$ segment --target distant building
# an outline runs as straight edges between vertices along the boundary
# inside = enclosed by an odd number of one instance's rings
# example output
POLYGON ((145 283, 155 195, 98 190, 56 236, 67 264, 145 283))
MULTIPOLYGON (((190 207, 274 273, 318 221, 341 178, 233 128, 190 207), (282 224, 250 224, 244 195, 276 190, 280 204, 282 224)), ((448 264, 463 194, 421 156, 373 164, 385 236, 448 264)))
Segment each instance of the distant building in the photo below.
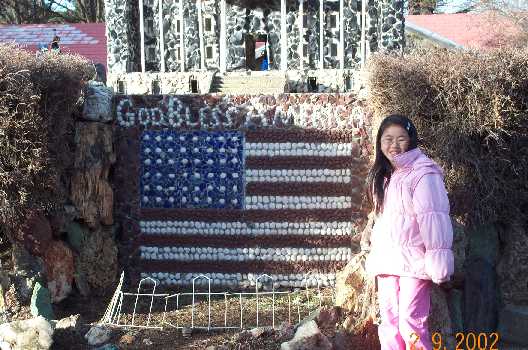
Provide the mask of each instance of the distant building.
MULTIPOLYGON (((126 75, 135 72, 145 73, 141 79, 158 79, 168 92, 174 92, 169 83, 164 83, 169 73, 173 82, 177 72, 182 80, 193 77, 204 82, 215 72, 222 74, 257 71, 264 67, 272 74, 285 76, 287 80, 305 80, 311 76, 321 81, 325 76, 332 82, 339 81, 334 90, 344 90, 345 76, 352 74, 371 51, 384 50, 401 50, 404 44, 403 1, 376 1, 363 4, 356 0, 165 0, 106 0, 107 17, 109 81, 125 80, 137 87, 139 83, 137 75, 126 75), (267 65, 259 64, 267 58, 267 65)), ((143 92, 144 88, 137 88, 136 92, 143 92)))
POLYGON ((106 65, 107 57, 105 27, 105 23, 77 23, 75 24, 40 24, 18 25, 0 25, 0 42, 5 43, 15 43, 31 51, 36 51, 44 47, 48 49, 55 36, 60 36, 60 50, 64 53, 75 53, 83 56, 95 64, 100 63, 106 65))

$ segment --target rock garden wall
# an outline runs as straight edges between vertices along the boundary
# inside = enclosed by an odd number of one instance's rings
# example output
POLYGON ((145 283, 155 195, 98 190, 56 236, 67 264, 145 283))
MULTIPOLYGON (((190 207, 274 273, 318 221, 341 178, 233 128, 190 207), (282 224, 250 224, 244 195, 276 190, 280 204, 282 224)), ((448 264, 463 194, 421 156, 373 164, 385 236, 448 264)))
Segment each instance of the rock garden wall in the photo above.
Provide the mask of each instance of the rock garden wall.
POLYGON ((84 296, 105 294, 113 288, 118 271, 117 248, 114 239, 113 189, 109 181, 110 168, 115 161, 110 110, 112 91, 96 82, 85 84, 95 73, 93 66, 79 57, 71 56, 44 55, 37 58, 32 54, 13 46, 0 46, 1 83, 4 89, 0 99, 1 110, 0 114, 2 179, 1 184, 0 237, 2 252, 0 259, 0 324, 15 318, 41 315, 49 319, 54 318, 51 303, 63 302, 74 290, 84 296))
MULTIPOLYGON (((246 58, 245 37, 249 34, 267 34, 271 53, 270 70, 280 70, 281 50, 281 13, 279 0, 272 0, 259 5, 248 5, 241 1, 226 1, 226 15, 227 69, 231 71, 246 70, 246 58)), ((108 0, 106 8, 106 21, 108 25, 108 66, 110 74, 141 71, 140 52, 141 42, 138 0, 108 0)), ((201 59, 199 31, 198 14, 196 1, 183 0, 183 23, 180 23, 180 0, 164 1, 161 17, 164 31, 165 66, 166 72, 178 72, 181 68, 180 50, 181 42, 180 30, 183 30, 185 69, 189 71, 200 70, 201 59)), ((300 48, 303 52, 303 69, 317 69, 320 65, 320 14, 319 1, 303 1, 304 19, 299 18, 299 0, 287 0, 286 4, 287 70, 300 70, 300 48), (299 33, 299 20, 303 20, 303 34, 299 33)), ((368 43, 368 52, 400 50, 404 44, 403 2, 385 1, 370 1, 367 5, 367 16, 366 36, 368 43)), ((203 0, 202 5, 202 34, 205 49, 210 46, 210 57, 204 57, 205 69, 213 71, 220 67, 220 0, 203 0), (205 28, 206 23, 210 23, 210 28, 205 28)), ((344 68, 354 69, 360 61, 359 47, 361 39, 361 3, 354 0, 345 0, 343 10, 344 58, 344 68)), ((145 35, 144 39, 145 65, 146 72, 157 72, 161 71, 160 52, 160 15, 157 1, 150 2, 144 1, 143 6, 145 35)), ((324 30, 323 51, 324 69, 338 69, 340 53, 340 18, 339 1, 324 1, 324 30)))
POLYGON ((117 127, 116 133, 117 159, 115 170, 116 202, 116 220, 122 224, 126 241, 129 271, 136 276, 150 276, 169 286, 190 284, 192 278, 204 274, 212 279, 212 284, 235 287, 241 284, 252 285, 257 274, 266 273, 274 277, 277 286, 332 285, 337 271, 352 257, 350 242, 362 217, 361 205, 366 162, 370 147, 365 117, 355 95, 312 94, 272 96, 120 96, 115 99, 117 127), (305 282, 306 273, 313 273, 305 282))

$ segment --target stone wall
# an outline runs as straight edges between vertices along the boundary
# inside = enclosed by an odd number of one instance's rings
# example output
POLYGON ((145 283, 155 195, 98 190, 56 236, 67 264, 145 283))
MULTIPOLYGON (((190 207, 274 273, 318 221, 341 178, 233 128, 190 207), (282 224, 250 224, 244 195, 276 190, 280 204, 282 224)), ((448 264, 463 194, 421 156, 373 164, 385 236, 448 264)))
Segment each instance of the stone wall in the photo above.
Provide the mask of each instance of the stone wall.
POLYGON ((316 92, 327 93, 332 93, 353 91, 357 91, 361 87, 360 72, 355 70, 316 70, 294 71, 289 71, 287 75, 288 85, 288 91, 294 93, 309 92, 308 79, 310 77, 316 78, 317 83, 316 92))
POLYGON ((181 65, 182 61, 180 55, 181 38, 179 30, 183 29, 180 20, 180 11, 179 0, 169 0, 163 2, 163 24, 167 31, 164 35, 165 67, 167 72, 176 72, 181 71, 181 65), (177 27, 179 22, 179 28, 177 27))
POLYGON ((148 72, 157 72, 161 71, 160 35, 159 24, 159 1, 143 1, 144 25, 144 41, 145 63, 145 70, 148 72))
POLYGON ((339 24, 339 2, 324 2, 324 42, 323 46, 324 64, 324 68, 331 69, 339 68, 339 47, 340 43, 339 39, 340 35, 339 24), (331 19, 335 15, 335 21, 331 19), (335 22, 335 26, 333 26, 334 22, 335 22))
POLYGON ((194 1, 186 0, 184 3, 184 32, 185 54, 185 69, 191 71, 200 69, 201 61, 201 56, 199 40, 198 12, 194 1))
POLYGON ((360 53, 361 31, 361 22, 360 18, 361 14, 361 2, 357 0, 345 0, 344 15, 344 33, 345 39, 344 44, 345 58, 344 67, 356 67, 361 60, 360 53))
POLYGON ((115 174, 117 220, 122 223, 127 247, 136 253, 127 265, 142 276, 152 276, 166 285, 189 284, 192 277, 202 273, 212 278, 214 284, 235 286, 244 280, 254 282, 255 274, 266 273, 273 275, 278 286, 300 286, 306 273, 313 272, 307 283, 312 286, 333 284, 335 271, 341 268, 351 256, 350 239, 355 233, 356 220, 363 217, 360 211, 366 157, 370 150, 362 107, 353 95, 307 94, 291 95, 286 94, 274 96, 228 96, 216 95, 172 96, 121 96, 116 99, 118 153, 115 174))
POLYGON ((380 31, 380 35, 378 44, 380 49, 383 51, 399 50, 403 50, 405 43, 404 27, 403 6, 404 2, 400 0, 384 0, 379 2, 379 18, 378 27, 380 31))
MULTIPOLYGON (((255 7, 246 7, 239 2, 227 2, 226 9, 227 70, 246 70, 245 35, 250 34, 268 34, 271 53, 270 69, 280 69, 281 51, 281 22, 280 1, 274 0, 255 7)), ((140 71, 140 45, 138 0, 108 0, 106 16, 109 36, 108 42, 109 66, 109 73, 140 71)), ((204 32, 199 34, 198 13, 195 1, 184 0, 184 18, 183 22, 186 70, 195 71, 200 69, 201 55, 207 55, 208 49, 211 57, 205 59, 205 69, 212 71, 219 69, 220 49, 220 9, 219 0, 203 0, 202 5, 202 21, 204 32), (204 41, 204 53, 200 52, 200 34, 204 41), (211 21, 211 30, 205 32, 205 22, 211 21)), ((299 45, 307 46, 303 64, 306 69, 317 69, 319 65, 319 1, 305 1, 303 6, 307 19, 304 26, 305 33, 302 38, 299 34, 299 0, 288 0, 286 4, 287 48, 288 70, 300 69, 299 45)), ((404 44, 403 2, 390 0, 369 1, 367 8, 367 36, 369 52, 380 50, 400 50, 404 44)), ((361 12, 361 2, 354 0, 344 0, 344 67, 348 69, 354 68, 360 60, 359 47, 361 36, 360 16, 361 12)), ((176 29, 180 18, 178 0, 170 0, 163 3, 163 17, 165 58, 166 72, 180 71, 179 53, 180 36, 176 29)), ((340 24, 339 1, 326 1, 324 5, 324 68, 335 69, 339 68, 340 45, 340 24)), ((157 71, 161 70, 159 43, 160 35, 158 1, 151 3, 144 1, 145 25, 145 54, 147 71, 157 71)))
POLYGON ((206 69, 211 70, 219 69, 220 65, 220 10, 219 1, 215 0, 206 0, 202 2, 202 10, 205 15, 211 22, 211 31, 206 31, 205 25, 206 21, 204 17, 203 24, 204 32, 203 36, 205 53, 204 52, 206 69), (212 48, 212 55, 209 59, 206 54, 208 46, 212 48))
POLYGON ((191 93, 190 80, 195 78, 198 82, 198 93, 208 93, 210 89, 214 73, 205 71, 203 72, 169 73, 137 73, 113 74, 108 77, 108 85, 117 87, 119 81, 125 82, 125 94, 153 94, 153 82, 159 82, 160 93, 183 94, 187 94, 191 93))
MULTIPOLYGON (((110 180, 110 172, 115 160, 113 141, 112 94, 110 89, 95 82, 90 82, 84 91, 85 103, 82 114, 70 116, 73 133, 62 140, 71 147, 73 159, 59 176, 60 182, 64 182, 67 197, 64 203, 54 203, 53 209, 49 211, 30 209, 15 233, 18 242, 12 246, 11 262, 0 267, 0 324, 15 319, 42 316, 50 320, 55 318, 51 304, 62 302, 73 292, 83 296, 104 295, 113 291, 119 268, 117 247, 115 242, 114 195, 110 180)), ((66 153, 61 157, 70 157, 66 153)))
POLYGON ((105 14, 107 26, 107 47, 108 57, 107 62, 109 71, 116 73, 127 72, 131 70, 132 64, 134 57, 132 53, 133 42, 130 34, 132 29, 130 20, 131 16, 131 5, 129 1, 119 0, 107 0, 105 8, 105 14))
MULTIPOLYGON (((211 86, 214 76, 214 72, 193 72, 179 73, 176 72, 172 73, 135 73, 111 74, 108 78, 108 85, 116 87, 119 80, 125 83, 125 94, 153 94, 152 83, 158 81, 161 94, 187 94, 191 93, 189 80, 192 78, 198 80, 198 93, 204 94, 210 92, 211 86)), ((307 81, 309 77, 315 77, 317 80, 316 92, 327 93, 332 93, 358 91, 361 87, 362 82, 360 72, 356 70, 296 70, 288 71, 286 75, 287 85, 288 92, 297 93, 310 92, 307 81)), ((262 76, 264 82, 267 76, 273 78, 278 73, 270 73, 262 76)), ((243 76, 247 73, 241 73, 235 72, 228 75, 235 76, 239 75, 243 76)))
MULTIPOLYGON (((298 46, 303 44, 300 42, 299 23, 298 25, 299 17, 299 4, 297 0, 291 0, 287 2, 286 28, 287 36, 287 66, 288 70, 296 69, 300 69, 300 59, 299 55, 298 46)), ((278 54, 280 55, 280 51, 278 54)))

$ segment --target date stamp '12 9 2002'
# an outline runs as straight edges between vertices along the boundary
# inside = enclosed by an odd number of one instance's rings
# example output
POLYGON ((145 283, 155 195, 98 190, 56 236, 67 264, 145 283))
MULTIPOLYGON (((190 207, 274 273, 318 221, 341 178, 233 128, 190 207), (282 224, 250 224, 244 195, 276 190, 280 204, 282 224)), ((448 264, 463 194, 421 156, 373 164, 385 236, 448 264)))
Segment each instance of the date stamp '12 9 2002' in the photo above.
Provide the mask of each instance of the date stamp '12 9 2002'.
MULTIPOLYGON (((431 335, 431 341, 433 345, 433 350, 498 350, 499 334, 495 332, 493 333, 473 333, 475 332, 463 333, 460 332, 455 334, 456 341, 456 345, 455 349, 448 349, 441 334, 436 332, 431 335)), ((420 337, 415 333, 411 334, 412 343, 409 350, 426 350, 421 347, 417 347, 415 344, 419 341, 420 337)))

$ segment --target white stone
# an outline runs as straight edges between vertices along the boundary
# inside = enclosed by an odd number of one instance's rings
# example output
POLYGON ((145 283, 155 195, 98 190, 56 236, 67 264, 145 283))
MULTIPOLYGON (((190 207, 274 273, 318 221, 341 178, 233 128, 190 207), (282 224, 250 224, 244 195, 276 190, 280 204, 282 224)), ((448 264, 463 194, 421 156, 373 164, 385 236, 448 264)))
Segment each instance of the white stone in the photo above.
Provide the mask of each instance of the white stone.
POLYGON ((0 325, 0 349, 5 350, 45 350, 50 349, 53 342, 53 330, 51 325, 47 320, 40 316, 35 318, 21 321, 13 321, 13 322, 0 325))
POLYGON ((85 334, 85 338, 90 345, 94 346, 98 346, 103 344, 107 342, 110 338, 111 332, 109 329, 98 326, 94 326, 85 334))

